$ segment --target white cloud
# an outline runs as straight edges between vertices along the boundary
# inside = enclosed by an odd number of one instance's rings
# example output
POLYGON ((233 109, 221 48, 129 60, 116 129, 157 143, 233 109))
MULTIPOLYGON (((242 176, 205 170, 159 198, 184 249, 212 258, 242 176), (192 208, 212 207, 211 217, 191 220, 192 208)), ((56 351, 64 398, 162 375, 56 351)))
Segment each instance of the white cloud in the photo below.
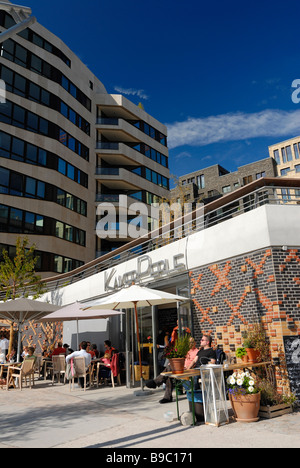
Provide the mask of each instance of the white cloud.
POLYGON ((147 100, 149 99, 149 96, 145 93, 143 89, 138 89, 128 88, 130 89, 123 88, 119 86, 115 86, 114 89, 116 91, 121 94, 137 96, 142 99, 147 100))
POLYGON ((244 140, 254 138, 271 136, 275 138, 292 135, 296 136, 300 135, 300 110, 290 111, 273 110, 269 109, 256 113, 251 114, 241 113, 232 113, 204 118, 190 118, 183 122, 177 122, 170 124, 166 124, 168 128, 168 145, 170 149, 184 145, 197 146, 203 146, 220 142, 244 140))

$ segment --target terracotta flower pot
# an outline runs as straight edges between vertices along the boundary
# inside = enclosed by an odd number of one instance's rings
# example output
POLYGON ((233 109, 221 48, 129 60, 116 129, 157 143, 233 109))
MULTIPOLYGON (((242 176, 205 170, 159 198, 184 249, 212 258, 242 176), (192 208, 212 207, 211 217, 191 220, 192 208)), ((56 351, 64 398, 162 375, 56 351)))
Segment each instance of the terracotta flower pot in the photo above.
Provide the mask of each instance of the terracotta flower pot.
POLYGON ((258 362, 258 361, 260 357, 260 351, 256 350, 252 348, 246 348, 248 358, 248 362, 250 363, 254 363, 258 362))
POLYGON ((234 395, 236 396, 230 394, 230 399, 232 408, 234 412, 235 421, 247 423, 259 421, 258 412, 259 414, 261 396, 260 392, 255 394, 239 395, 234 395))
POLYGON ((175 374, 181 374, 184 370, 185 358, 170 358, 169 361, 171 368, 172 372, 175 374))

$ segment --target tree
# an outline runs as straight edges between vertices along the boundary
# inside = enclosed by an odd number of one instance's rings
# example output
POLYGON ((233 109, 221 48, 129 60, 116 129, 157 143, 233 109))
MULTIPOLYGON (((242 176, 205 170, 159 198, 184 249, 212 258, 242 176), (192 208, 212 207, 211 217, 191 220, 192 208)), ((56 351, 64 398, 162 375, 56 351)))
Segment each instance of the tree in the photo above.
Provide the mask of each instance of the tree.
MULTIPOLYGON (((21 296, 28 297, 29 293, 35 299, 46 292, 45 283, 41 281, 41 277, 35 273, 35 268, 39 257, 35 255, 36 245, 29 246, 29 241, 27 237, 24 238, 18 237, 16 243, 16 253, 13 259, 10 258, 8 252, 4 249, 2 252, 2 260, 0 263, 0 291, 3 295, 2 300, 13 300, 21 296)), ((11 352, 13 337, 13 323, 11 323, 9 353, 11 352)))

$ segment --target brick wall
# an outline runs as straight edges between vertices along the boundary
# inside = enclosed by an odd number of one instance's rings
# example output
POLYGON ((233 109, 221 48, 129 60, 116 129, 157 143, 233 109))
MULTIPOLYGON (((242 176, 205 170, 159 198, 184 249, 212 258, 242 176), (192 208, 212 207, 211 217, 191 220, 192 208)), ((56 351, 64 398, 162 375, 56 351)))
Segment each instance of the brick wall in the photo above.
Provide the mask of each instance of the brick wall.
POLYGON ((263 323, 267 335, 270 341, 270 349, 272 358, 280 358, 282 366, 276 368, 276 378, 279 391, 284 392, 289 386, 285 365, 283 336, 300 335, 300 249, 291 249, 284 251, 280 248, 270 248, 239 257, 230 259, 216 264, 207 265, 190 272, 191 297, 193 301, 194 327, 194 332, 197 343, 204 332, 213 335, 214 345, 221 345, 225 351, 234 354, 236 348, 242 345, 242 332, 249 325, 259 322, 263 323))

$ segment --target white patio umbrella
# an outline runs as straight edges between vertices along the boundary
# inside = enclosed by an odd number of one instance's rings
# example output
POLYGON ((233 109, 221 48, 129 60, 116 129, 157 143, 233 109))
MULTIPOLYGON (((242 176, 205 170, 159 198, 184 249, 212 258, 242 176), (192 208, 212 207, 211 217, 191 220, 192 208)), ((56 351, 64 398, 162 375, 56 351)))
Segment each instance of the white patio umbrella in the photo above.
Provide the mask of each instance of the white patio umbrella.
POLYGON ((77 323, 77 347, 79 347, 79 331, 78 320, 102 319, 106 319, 113 316, 125 314, 123 312, 107 309, 99 311, 93 310, 83 310, 83 308, 87 306, 77 301, 76 302, 61 308, 55 312, 51 314, 45 316, 39 321, 44 322, 74 321, 78 322, 77 323))
POLYGON ((187 301, 187 298, 182 296, 176 295, 159 290, 152 289, 132 284, 130 287, 121 290, 116 293, 111 295, 104 299, 100 299, 87 303, 86 306, 90 310, 101 309, 107 307, 114 309, 123 309, 134 308, 137 333, 139 356, 139 363, 141 379, 141 386, 143 390, 142 364, 138 317, 137 308, 141 307, 153 306, 172 303, 173 302, 187 301))
POLYGON ((20 298, 12 300, 6 302, 0 303, 0 319, 7 320, 18 324, 18 344, 17 357, 18 361, 20 360, 21 340, 21 327, 26 321, 37 320, 41 318, 45 315, 58 309, 59 306, 54 305, 44 302, 36 300, 32 300, 27 298, 20 298))

